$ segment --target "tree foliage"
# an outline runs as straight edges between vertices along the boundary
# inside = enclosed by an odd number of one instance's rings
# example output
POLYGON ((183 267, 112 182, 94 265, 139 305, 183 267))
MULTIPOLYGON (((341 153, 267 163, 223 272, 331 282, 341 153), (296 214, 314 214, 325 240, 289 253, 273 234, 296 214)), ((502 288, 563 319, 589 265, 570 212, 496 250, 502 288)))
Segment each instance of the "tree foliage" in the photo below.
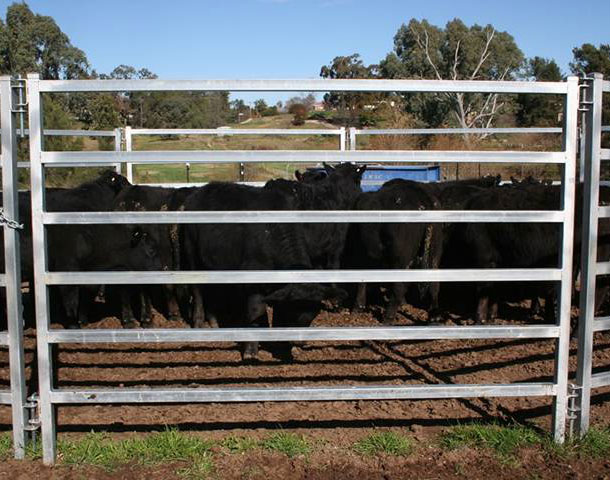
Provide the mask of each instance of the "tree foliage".
MULTIPOLYGON (((518 106, 516 115, 518 126, 527 127, 537 126, 541 127, 552 126, 557 126, 561 120, 559 114, 562 110, 562 99, 560 96, 550 95, 520 94, 517 98, 517 102, 518 106)), ((563 80, 563 76, 559 67, 554 60, 536 56, 527 60, 524 65, 523 70, 521 75, 524 80, 548 82, 559 82, 563 80)))
MULTIPOLYGON (((347 125, 359 125, 361 122, 365 106, 377 104, 382 95, 374 93, 348 93, 330 92, 324 95, 324 101, 327 107, 338 111, 343 123, 347 125)), ((330 64, 322 67, 320 73, 320 77, 331 79, 359 79, 376 78, 378 69, 377 65, 373 65, 365 66, 359 54, 356 53, 348 56, 339 56, 334 58, 330 64)))
MULTIPOLYGON (((444 28, 431 25, 428 21, 412 19, 408 24, 400 27, 394 38, 394 51, 388 54, 380 64, 380 73, 385 78, 403 78, 453 80, 506 80, 514 78, 523 60, 523 55, 510 34, 498 31, 491 25, 481 26, 476 24, 468 28, 459 18, 448 22, 444 28)), ((462 128, 481 127, 489 127, 507 105, 497 94, 484 95, 480 94, 449 93, 433 95, 415 95, 406 103, 410 111, 424 120, 427 125, 436 126, 448 123, 456 124, 462 128)))
MULTIPOLYGON (((594 73, 603 73, 605 80, 610 80, 610 44, 601 44, 598 48, 591 44, 586 43, 579 47, 573 49, 573 62, 569 63, 573 74, 584 75, 594 73)), ((604 124, 610 123, 610 101, 605 94, 603 106, 603 120, 604 124)))

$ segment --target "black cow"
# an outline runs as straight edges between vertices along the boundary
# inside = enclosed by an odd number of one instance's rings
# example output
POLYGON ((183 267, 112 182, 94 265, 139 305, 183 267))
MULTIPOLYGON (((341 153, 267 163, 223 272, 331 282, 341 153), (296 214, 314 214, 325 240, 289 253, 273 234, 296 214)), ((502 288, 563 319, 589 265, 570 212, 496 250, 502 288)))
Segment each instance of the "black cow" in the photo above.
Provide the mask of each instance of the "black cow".
MULTIPOLYGON (((339 225, 263 224, 222 224, 216 225, 183 225, 184 258, 187 268, 207 270, 267 270, 300 269, 338 265, 347 227, 339 225)), ((285 180, 269 182, 262 188, 226 183, 211 183, 195 191, 185 201, 185 210, 265 210, 348 209, 358 195, 361 177, 366 167, 343 164, 334 169, 328 167, 329 176, 313 186, 285 180)), ((195 327, 203 327, 206 320, 212 326, 217 325, 220 315, 222 324, 232 320, 239 325, 245 324, 260 326, 268 326, 266 304, 274 305, 273 325, 307 325, 319 311, 321 300, 337 290, 318 286, 292 284, 287 286, 255 285, 219 286, 210 285, 194 290, 194 304, 193 321, 195 327)), ((253 359, 257 353, 257 344, 253 342, 246 345, 243 359, 253 359)))
MULTIPOLYGON (((113 201, 114 211, 171 211, 180 209, 183 205, 185 198, 195 189, 191 187, 177 188, 169 188, 139 185, 134 185, 123 189, 113 201)), ((153 231, 158 242, 159 262, 163 270, 176 270, 180 268, 179 253, 178 228, 176 224, 162 225, 153 225, 148 226, 149 231, 153 231)), ((159 288, 155 286, 147 286, 143 288, 135 286, 140 305, 140 324, 145 327, 151 325, 152 317, 152 308, 151 297, 157 297, 154 293, 159 288)), ((165 285, 162 289, 161 296, 167 309, 166 315, 170 321, 181 321, 182 319, 174 285, 165 285)), ((121 292, 122 300, 122 324, 131 327, 135 322, 131 301, 131 289, 124 288, 121 292)))
MULTIPOLYGON (((442 252, 442 224, 406 223, 374 223, 372 224, 353 224, 350 231, 348 250, 345 260, 346 265, 350 268, 406 269, 416 267, 432 269, 438 268, 442 252)), ((354 208, 358 210, 431 210, 440 208, 440 202, 431 192, 426 184, 400 179, 396 179, 385 183, 378 191, 362 193, 358 198, 354 208)), ((391 284, 390 302, 384 314, 384 325, 393 323, 399 307, 404 302, 407 284, 402 282, 391 284)), ((358 310, 366 306, 366 282, 358 285, 355 305, 358 310)), ((431 312, 433 316, 438 311, 438 283, 430 285, 431 312)))

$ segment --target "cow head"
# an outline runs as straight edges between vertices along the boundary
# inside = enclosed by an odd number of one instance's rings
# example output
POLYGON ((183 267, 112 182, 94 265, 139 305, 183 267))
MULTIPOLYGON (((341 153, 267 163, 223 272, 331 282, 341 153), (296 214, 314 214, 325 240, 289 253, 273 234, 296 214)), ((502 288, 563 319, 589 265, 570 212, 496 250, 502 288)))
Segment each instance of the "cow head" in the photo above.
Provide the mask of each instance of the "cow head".
POLYGON ((118 193, 124 188, 131 185, 129 181, 123 176, 111 170, 107 170, 102 172, 97 180, 97 182, 109 187, 117 193, 118 193))

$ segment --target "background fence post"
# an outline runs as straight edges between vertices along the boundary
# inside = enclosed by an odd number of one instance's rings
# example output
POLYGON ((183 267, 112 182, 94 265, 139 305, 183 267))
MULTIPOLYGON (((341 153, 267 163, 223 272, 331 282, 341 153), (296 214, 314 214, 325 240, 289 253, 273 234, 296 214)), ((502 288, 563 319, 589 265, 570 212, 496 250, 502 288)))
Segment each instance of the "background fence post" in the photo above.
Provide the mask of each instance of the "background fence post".
POLYGON ((578 330, 578 346, 576 384, 578 390, 576 400, 576 434, 582 436, 587 432, 589 424, 591 386, 593 340, 594 332, 597 249, 600 170, 602 113, 603 77, 599 72, 583 80, 588 87, 582 89, 585 101, 583 144, 581 150, 584 179, 583 192, 581 264, 580 308, 578 330))
MULTIPOLYGON (((132 138, 131 127, 127 126, 124 130, 125 136, 125 152, 132 152, 132 138)), ((126 166, 126 177, 130 183, 134 183, 133 174, 133 164, 127 161, 126 166)))
MULTIPOLYGON (((28 418, 25 410, 26 394, 23 342, 23 330, 19 230, 4 225, 5 286, 10 366, 10 388, 11 392, 13 441, 15 458, 25 458, 25 429, 28 418)), ((1 76, 0 81, 1 129, 2 153, 2 194, 4 215, 9 219, 19 222, 17 148, 16 124, 12 110, 18 99, 9 76, 1 76)))
MULTIPOLYGON (((114 151, 119 153, 122 149, 122 129, 120 128, 115 128, 114 131, 114 151)), ((121 162, 119 162, 115 164, 115 171, 119 174, 123 173, 122 172, 121 167, 122 167, 121 162)))

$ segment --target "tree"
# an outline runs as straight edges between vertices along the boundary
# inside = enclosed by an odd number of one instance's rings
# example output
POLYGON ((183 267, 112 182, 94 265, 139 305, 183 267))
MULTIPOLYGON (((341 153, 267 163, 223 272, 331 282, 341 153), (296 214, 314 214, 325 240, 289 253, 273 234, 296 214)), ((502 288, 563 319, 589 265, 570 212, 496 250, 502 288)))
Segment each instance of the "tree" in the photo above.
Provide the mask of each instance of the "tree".
MULTIPOLYGON (((329 108, 338 110, 345 124, 352 125, 357 124, 365 105, 375 105, 381 96, 380 94, 362 93, 345 93, 331 92, 324 95, 324 102, 329 108)), ((324 78, 335 79, 361 79, 372 78, 376 76, 377 69, 376 65, 365 66, 358 53, 347 56, 339 56, 334 58, 331 64, 321 67, 320 76, 324 78)))
POLYGON ((305 104, 299 103, 294 103, 289 106, 288 112, 294 116, 292 123, 296 126, 304 124, 306 119, 308 110, 305 104))
POLYGON ((34 14, 25 3, 14 3, 7 8, 6 19, 6 24, 0 22, 0 73, 7 74, 24 74, 34 72, 39 73, 43 79, 60 79, 87 78, 89 66, 84 52, 71 44, 67 35, 63 33, 52 17, 34 14))
POLYGON ((572 50, 573 56, 573 60, 570 64, 571 72, 577 75, 582 75, 597 72, 604 74, 606 79, 610 79, 610 44, 602 44, 597 48, 591 44, 587 43, 572 50))
POLYGON ((263 113, 268 107, 264 99, 259 99, 254 102, 254 109, 259 116, 262 116, 263 113))
MULTIPOLYGON (((490 25, 483 27, 476 24, 470 27, 466 26, 461 20, 455 19, 447 23, 444 29, 432 25, 425 20, 419 21, 412 19, 408 25, 401 25, 394 38, 394 50, 379 64, 382 77, 451 80, 504 80, 513 79, 523 61, 523 55, 511 35, 506 32, 500 32, 490 25)), ((444 93, 431 98, 428 94, 425 99, 419 94, 409 104, 412 112, 422 116, 426 124, 434 126, 449 122, 454 123, 463 128, 490 127, 507 103, 496 94, 444 93)))
MULTIPOLYGON (((523 127, 540 126, 556 126, 560 121, 559 114, 562 108, 562 101, 561 97, 550 95, 519 94, 517 98, 517 103, 518 107, 516 116, 518 125, 523 127)), ((526 61, 521 75, 523 79, 531 81, 554 82, 559 82, 563 80, 563 76, 559 67, 554 60, 536 56, 526 61)))

